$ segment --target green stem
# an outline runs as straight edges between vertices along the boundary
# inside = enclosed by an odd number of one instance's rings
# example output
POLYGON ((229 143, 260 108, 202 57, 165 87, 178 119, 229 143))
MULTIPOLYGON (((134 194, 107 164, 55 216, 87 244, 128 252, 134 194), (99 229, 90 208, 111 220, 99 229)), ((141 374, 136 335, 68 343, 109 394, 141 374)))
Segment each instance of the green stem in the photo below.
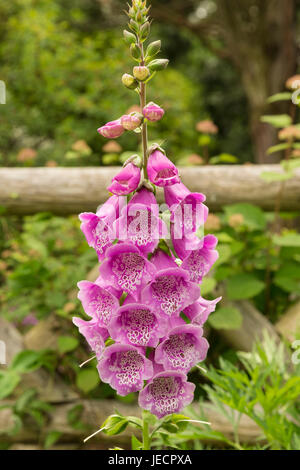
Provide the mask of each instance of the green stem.
POLYGON ((149 424, 147 418, 144 417, 143 420, 143 450, 150 450, 150 441, 149 428, 149 424))
MULTIPOLYGON (((143 165, 144 177, 147 181, 148 178, 147 171, 147 163, 148 157, 147 153, 148 147, 147 123, 145 121, 142 125, 142 136, 143 158, 143 165)), ((140 89, 140 100, 141 112, 143 109, 146 105, 146 84, 143 82, 141 82, 140 89)), ((143 44, 140 41, 139 46, 140 44, 141 56, 141 60, 140 65, 143 66, 145 65, 143 44)))

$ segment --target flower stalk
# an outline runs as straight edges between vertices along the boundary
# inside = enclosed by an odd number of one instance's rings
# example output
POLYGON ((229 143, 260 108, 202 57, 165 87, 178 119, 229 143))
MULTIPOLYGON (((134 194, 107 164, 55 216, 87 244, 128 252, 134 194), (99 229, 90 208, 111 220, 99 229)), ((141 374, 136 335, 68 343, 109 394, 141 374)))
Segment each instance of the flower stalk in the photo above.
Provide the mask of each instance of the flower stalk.
POLYGON ((96 212, 80 214, 81 228, 89 245, 96 251, 100 264, 99 271, 100 275, 94 282, 82 281, 78 283, 79 291, 78 296, 89 321, 76 317, 72 320, 88 343, 95 356, 98 370, 101 381, 108 384, 122 397, 139 391, 138 403, 142 411, 142 418, 122 416, 118 413, 109 416, 96 433, 92 434, 89 438, 101 432, 110 435, 120 434, 128 426, 134 426, 140 431, 142 440, 132 439, 133 450, 149 450, 154 435, 181 432, 191 419, 178 413, 193 401, 195 384, 189 381, 188 374, 195 366, 203 370, 197 363, 204 361, 209 345, 203 334, 203 325, 220 299, 207 300, 200 297, 200 284, 218 257, 216 248, 217 240, 212 234, 199 237, 208 214, 208 209, 203 203, 206 197, 200 193, 192 193, 182 184, 178 170, 160 146, 155 144, 148 148, 148 121, 154 123, 163 118, 164 110, 154 102, 147 103, 147 84, 157 72, 164 70, 168 64, 168 59, 155 59, 160 50, 161 42, 155 41, 145 46, 150 30, 146 0, 133 0, 128 12, 130 31, 124 30, 124 39, 136 64, 131 73, 122 75, 122 82, 127 89, 137 91, 142 112, 126 114, 100 127, 97 132, 105 138, 119 138, 126 132, 140 132, 142 140, 142 156, 135 154, 128 158, 107 189, 113 194, 96 212), (169 222, 161 213, 155 195, 154 187, 163 187, 169 222))

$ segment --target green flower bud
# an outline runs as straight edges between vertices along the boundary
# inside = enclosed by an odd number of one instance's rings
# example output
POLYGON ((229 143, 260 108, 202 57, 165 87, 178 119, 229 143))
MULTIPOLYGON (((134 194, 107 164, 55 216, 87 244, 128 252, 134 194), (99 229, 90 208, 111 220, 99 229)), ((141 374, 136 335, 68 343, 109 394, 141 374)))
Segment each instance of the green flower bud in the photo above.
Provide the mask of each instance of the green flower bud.
POLYGON ((144 81, 145 80, 150 76, 150 72, 147 66, 137 66, 133 68, 133 74, 136 79, 140 81, 144 81))
POLYGON ((139 26, 137 22, 131 19, 129 25, 130 29, 137 33, 139 30, 139 26))
POLYGON ((145 41, 147 38, 150 32, 150 24, 148 21, 142 25, 140 29, 140 39, 143 41, 145 41))
POLYGON ((132 57, 136 60, 140 60, 141 56, 141 51, 139 47, 138 48, 137 44, 131 44, 130 49, 130 50, 132 57))
POLYGON ((150 57, 153 56, 154 56, 160 51, 161 47, 161 43, 160 39, 149 44, 147 48, 146 55, 150 57))
POLYGON ((130 89, 134 89, 138 87, 138 83, 137 81, 132 75, 128 74, 124 74, 122 77, 122 82, 126 87, 130 89))
POLYGON ((126 30, 123 31, 124 40, 127 45, 130 45, 136 42, 136 38, 135 34, 132 33, 126 30))
POLYGON ((167 66, 169 62, 169 60, 167 59, 155 59, 148 64, 148 66, 151 72, 164 70, 167 66))

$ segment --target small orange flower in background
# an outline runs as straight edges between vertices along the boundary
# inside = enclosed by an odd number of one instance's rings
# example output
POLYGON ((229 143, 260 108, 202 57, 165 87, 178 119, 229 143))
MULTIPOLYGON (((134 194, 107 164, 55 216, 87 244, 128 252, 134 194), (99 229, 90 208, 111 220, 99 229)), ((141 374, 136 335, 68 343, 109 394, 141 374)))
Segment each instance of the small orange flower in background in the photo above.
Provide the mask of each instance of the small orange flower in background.
POLYGON ((286 87, 287 88, 291 90, 294 90, 298 88, 300 88, 300 74, 297 74, 287 79, 286 84, 285 83, 286 87))
POLYGON ((91 149, 88 144, 87 144, 85 140, 77 140, 72 146, 72 150, 73 150, 82 154, 87 154, 87 155, 91 153, 91 149))
POLYGON ((114 140, 109 140, 102 148, 103 152, 108 153, 120 153, 122 150, 122 148, 120 144, 114 140))
POLYGON ((210 120, 202 120, 204 121, 199 121, 196 125, 196 129, 199 133, 200 132, 208 134, 217 134, 218 132, 218 127, 210 120))
POLYGON ((288 127, 287 127, 280 130, 278 134, 279 139, 281 140, 300 139, 300 127, 295 125, 293 125, 288 127))
POLYGON ((53 160, 50 160, 46 162, 45 166, 48 167, 54 167, 58 166, 57 162, 53 160))
POLYGON ((205 163, 203 158, 200 155, 196 154, 192 154, 187 157, 187 162, 191 165, 203 165, 205 163))
POLYGON ((22 162, 31 161, 29 160, 34 160, 37 154, 37 151, 31 148, 24 148, 20 150, 17 156, 17 161, 22 162))
POLYGON ((208 216, 206 222, 206 228, 208 232, 220 230, 221 226, 221 221, 219 217, 217 215, 213 214, 208 214, 208 216))
POLYGON ((229 217, 228 223, 232 228, 236 228, 242 225, 244 221, 244 217, 242 214, 238 213, 236 214, 234 214, 229 217))

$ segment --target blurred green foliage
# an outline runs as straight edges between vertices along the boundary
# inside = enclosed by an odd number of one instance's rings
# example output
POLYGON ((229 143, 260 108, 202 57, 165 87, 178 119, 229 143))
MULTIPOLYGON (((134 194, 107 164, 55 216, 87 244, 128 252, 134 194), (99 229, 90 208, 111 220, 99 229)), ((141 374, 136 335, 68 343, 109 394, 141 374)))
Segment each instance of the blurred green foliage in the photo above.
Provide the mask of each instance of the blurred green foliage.
MULTIPOLYGON (((0 79, 5 81, 7 92, 6 105, 1 107, 0 125, 0 164, 4 166, 39 166, 56 164, 68 166, 110 164, 120 160, 105 158, 102 148, 106 141, 95 132, 98 126, 123 114, 133 105, 138 105, 138 95, 122 87, 121 77, 124 72, 131 72, 132 63, 127 48, 123 43, 119 25, 115 27, 106 24, 101 16, 100 9, 91 1, 64 2, 60 0, 12 0, 0 4, 1 41, 0 46, 1 74, 0 79), (89 152, 74 152, 73 147, 78 141, 86 143, 89 152)), ((154 80, 149 89, 148 99, 157 101, 168 111, 160 125, 150 125, 150 140, 162 142, 174 161, 191 154, 201 153, 195 126, 198 120, 212 118, 217 121, 220 133, 211 146, 212 156, 225 152, 241 156, 242 161, 251 159, 251 146, 248 135, 245 108, 245 101, 239 80, 231 65, 213 55, 196 39, 186 32, 175 28, 156 25, 153 30, 153 39, 162 36, 164 54, 171 57, 171 66, 165 71, 163 80, 154 80), (173 46, 181 44, 182 48, 173 46)), ((124 151, 136 152, 138 137, 128 132, 118 140, 124 151)))

